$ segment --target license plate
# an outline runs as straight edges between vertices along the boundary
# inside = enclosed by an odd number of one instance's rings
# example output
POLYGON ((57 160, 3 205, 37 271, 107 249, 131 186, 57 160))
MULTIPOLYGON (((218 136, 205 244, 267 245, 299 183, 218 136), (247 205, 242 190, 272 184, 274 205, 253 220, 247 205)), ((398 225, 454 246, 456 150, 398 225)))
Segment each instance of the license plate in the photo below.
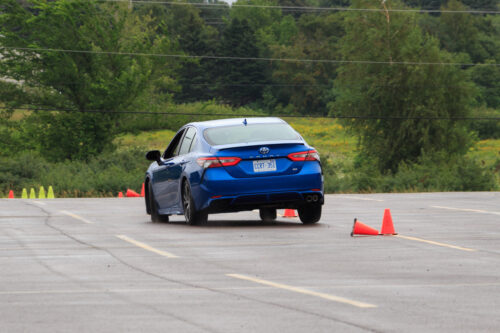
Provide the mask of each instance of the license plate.
POLYGON ((273 160, 257 160, 253 161, 253 166, 254 172, 265 172, 276 171, 276 160, 272 159, 273 160))

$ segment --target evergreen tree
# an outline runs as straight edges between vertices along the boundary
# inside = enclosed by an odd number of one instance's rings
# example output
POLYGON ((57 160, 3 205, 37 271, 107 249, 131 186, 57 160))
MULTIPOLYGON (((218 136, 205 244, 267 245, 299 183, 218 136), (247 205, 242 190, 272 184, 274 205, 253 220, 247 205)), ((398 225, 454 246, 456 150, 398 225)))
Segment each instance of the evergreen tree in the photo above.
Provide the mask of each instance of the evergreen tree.
POLYGON ((498 7, 499 3, 498 0, 461 0, 461 2, 467 6, 472 9, 478 10, 491 11, 496 11, 500 8, 498 7))
MULTIPOLYGON (((278 85, 273 89, 273 93, 276 98, 276 102, 289 107, 293 111, 305 114, 327 114, 326 106, 328 91, 328 86, 335 77, 336 66, 330 63, 322 62, 283 61, 277 63, 273 72, 273 79, 278 85)), ((333 13, 326 15, 302 15, 298 23, 298 33, 294 36, 289 45, 276 45, 271 47, 274 52, 273 58, 302 59, 320 59, 324 60, 333 59, 338 59, 339 53, 339 39, 343 36, 342 17, 339 13, 333 13)))
MULTIPOLYGON (((472 62, 482 62, 489 57, 487 50, 485 50, 481 44, 479 39, 480 33, 475 23, 483 18, 466 13, 457 13, 441 15, 438 35, 441 41, 441 45, 448 51, 456 53, 467 53, 470 57, 472 62)), ((464 11, 468 8, 462 4, 459 0, 449 0, 447 4, 443 9, 445 10, 458 11, 464 11)))
MULTIPOLYGON (((265 74, 266 65, 264 62, 251 59, 223 59, 218 61, 216 69, 219 73, 217 81, 217 91, 218 95, 223 101, 235 106, 244 105, 258 100, 262 94, 263 85, 267 82, 265 74)), ((241 20, 234 18, 226 28, 223 33, 220 49, 218 54, 223 57, 238 58, 259 58, 259 51, 253 29, 249 25, 247 20, 241 20)))
POLYGON ((403 2, 409 6, 416 7, 426 10, 439 10, 442 5, 446 3, 447 0, 403 0, 403 2))
MULTIPOLYGON (((167 22, 168 30, 178 44, 179 48, 187 55, 198 56, 206 56, 215 55, 216 50, 219 42, 217 32, 213 27, 205 25, 204 21, 200 16, 200 10, 193 6, 174 6, 170 8, 167 22)), ((181 90, 174 95, 175 101, 183 103, 210 99, 214 97, 212 90, 215 84, 213 66, 214 60, 205 58, 200 59, 194 58, 189 58, 180 61, 180 65, 176 73, 177 81, 181 86, 181 90)))
POLYGON ((319 5, 321 7, 328 7, 335 8, 346 7, 350 6, 351 2, 350 0, 320 0, 319 5))

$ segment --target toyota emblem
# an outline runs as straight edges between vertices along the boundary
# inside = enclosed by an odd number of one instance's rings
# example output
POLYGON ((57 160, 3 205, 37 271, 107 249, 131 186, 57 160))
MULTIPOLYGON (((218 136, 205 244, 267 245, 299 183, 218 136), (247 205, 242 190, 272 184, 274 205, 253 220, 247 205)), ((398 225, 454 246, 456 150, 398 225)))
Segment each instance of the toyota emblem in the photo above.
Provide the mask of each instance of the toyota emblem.
POLYGON ((260 153, 264 155, 269 153, 270 149, 267 147, 261 147, 259 150, 260 153))

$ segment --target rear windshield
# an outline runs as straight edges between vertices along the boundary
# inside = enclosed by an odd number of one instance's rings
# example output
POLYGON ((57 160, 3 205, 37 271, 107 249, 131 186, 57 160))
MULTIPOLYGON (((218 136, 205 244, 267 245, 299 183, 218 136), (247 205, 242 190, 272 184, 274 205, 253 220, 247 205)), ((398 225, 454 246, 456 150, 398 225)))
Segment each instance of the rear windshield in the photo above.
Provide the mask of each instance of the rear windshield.
POLYGON ((207 142, 211 145, 220 145, 266 141, 295 140, 300 140, 299 136, 288 124, 280 123, 273 123, 271 124, 262 124, 240 125, 209 128, 204 131, 204 136, 207 142))

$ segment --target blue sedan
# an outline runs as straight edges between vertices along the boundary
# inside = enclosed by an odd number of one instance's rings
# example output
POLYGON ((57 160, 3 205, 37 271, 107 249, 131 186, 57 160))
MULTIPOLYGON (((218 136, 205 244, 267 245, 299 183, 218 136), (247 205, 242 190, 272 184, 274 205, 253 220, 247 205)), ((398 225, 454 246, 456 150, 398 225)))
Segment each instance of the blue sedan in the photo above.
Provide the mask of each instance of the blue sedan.
POLYGON ((209 214, 259 209, 261 219, 268 222, 276 219, 278 209, 297 209, 300 219, 305 225, 320 221, 322 206, 324 202, 322 169, 318 152, 307 144, 303 138, 286 122, 278 118, 241 118, 189 123, 181 128, 174 137, 162 155, 159 150, 149 151, 146 155, 147 159, 153 161, 146 172, 145 185, 147 190, 145 194, 146 210, 153 222, 168 221, 168 215, 184 215, 188 224, 201 224, 206 222, 209 214))

